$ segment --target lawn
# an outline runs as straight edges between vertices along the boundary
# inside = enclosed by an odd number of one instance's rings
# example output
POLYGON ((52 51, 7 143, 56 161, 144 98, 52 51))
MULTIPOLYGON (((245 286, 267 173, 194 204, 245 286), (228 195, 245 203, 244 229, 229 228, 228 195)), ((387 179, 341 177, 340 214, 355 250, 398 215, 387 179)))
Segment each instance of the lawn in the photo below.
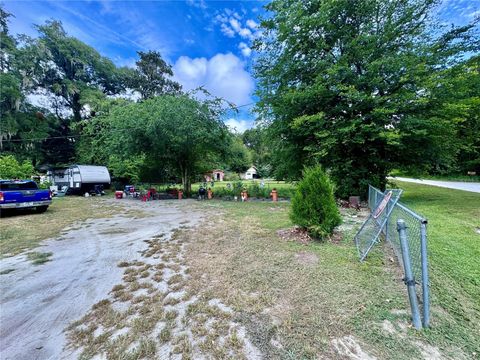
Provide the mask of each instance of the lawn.
MULTIPOLYGON (((457 329, 480 338, 480 218, 480 194, 457 190, 453 190, 417 184, 397 182, 397 187, 404 189, 401 201, 428 219, 429 255, 433 311, 434 320, 436 315, 442 318, 446 314, 444 320, 455 324, 463 324, 462 328, 442 329, 447 332, 457 329)), ((431 332, 441 331, 434 326, 431 332)), ((480 353, 477 344, 476 355, 480 353)))
MULTIPOLYGON (((324 242, 308 240, 301 234, 286 231, 293 228, 288 216, 289 203, 220 201, 164 202, 173 206, 201 212, 204 216, 202 225, 186 229, 181 221, 172 238, 163 239, 163 234, 146 240, 149 248, 138 254, 138 260, 117 264, 125 269, 123 282, 112 285, 112 292, 69 328, 68 337, 71 345, 82 347, 86 359, 101 354, 116 358, 129 354, 132 344, 137 344, 136 351, 150 358, 166 347, 184 358, 195 358, 195 354, 203 354, 208 358, 245 357, 246 339, 268 359, 287 359, 348 358, 367 359, 371 356, 381 359, 477 358, 480 353, 479 259, 480 195, 466 192, 406 183, 398 183, 405 191, 401 201, 429 219, 429 243, 432 303, 432 329, 417 331, 410 326, 409 304, 399 265, 388 245, 382 244, 374 248, 364 263, 360 262, 352 238, 368 214, 365 210, 342 209, 343 222, 333 238, 324 242), (103 335, 95 336, 97 327, 106 331, 103 335), (119 330, 126 332, 121 337, 113 337, 119 330), (167 324, 157 333, 161 323, 167 324), (139 316, 132 320, 132 312, 139 316)), ((121 212, 115 202, 92 198, 68 197, 56 201, 46 214, 6 218, 10 225, 2 227, 2 253, 16 253, 35 246, 40 240, 60 233, 61 229, 89 217, 108 216, 121 212), (3 236, 6 228, 16 229, 5 242, 3 236)), ((49 261, 48 254, 39 257, 32 253, 33 261, 49 261)), ((122 213, 131 216, 122 206, 122 213)))
POLYGON ((288 216, 289 204, 256 203, 206 202, 201 205, 220 214, 220 219, 213 217, 206 226, 195 233, 195 241, 189 247, 188 258, 193 274, 200 274, 198 278, 194 277, 191 285, 210 292, 234 308, 249 329, 255 334, 256 345, 272 358, 314 358, 319 355, 335 358, 341 351, 331 351, 350 341, 357 342, 367 353, 383 359, 433 358, 439 355, 448 358, 476 358, 480 352, 479 337, 479 240, 475 229, 480 228, 480 196, 466 192, 402 183, 405 193, 403 201, 412 208, 429 218, 429 242, 431 273, 432 311, 432 328, 419 332, 411 329, 408 301, 399 266, 387 245, 378 246, 363 264, 359 263, 352 238, 360 223, 354 211, 344 211, 343 238, 340 242, 310 242, 306 245, 293 241, 286 241, 277 235, 277 231, 291 226, 288 216), (281 349, 271 345, 277 341, 282 344, 281 349))

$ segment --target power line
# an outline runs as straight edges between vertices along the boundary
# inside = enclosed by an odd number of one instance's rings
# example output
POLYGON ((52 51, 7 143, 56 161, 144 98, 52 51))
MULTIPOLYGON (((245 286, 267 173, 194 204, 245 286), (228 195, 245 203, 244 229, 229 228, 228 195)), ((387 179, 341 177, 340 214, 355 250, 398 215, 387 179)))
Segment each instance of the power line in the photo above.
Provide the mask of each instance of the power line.
MULTIPOLYGON (((7 142, 7 143, 16 142, 27 142, 42 141, 56 139, 72 139, 80 137, 89 136, 93 136, 96 134, 71 134, 73 135, 54 136, 37 138, 17 139, 4 139, 0 140, 0 143, 7 142)), ((253 102, 249 103, 236 106, 233 108, 235 109, 252 105, 256 104, 254 103, 256 102, 253 102)), ((119 129, 115 130, 111 129, 110 132, 126 131, 126 129, 119 129)))

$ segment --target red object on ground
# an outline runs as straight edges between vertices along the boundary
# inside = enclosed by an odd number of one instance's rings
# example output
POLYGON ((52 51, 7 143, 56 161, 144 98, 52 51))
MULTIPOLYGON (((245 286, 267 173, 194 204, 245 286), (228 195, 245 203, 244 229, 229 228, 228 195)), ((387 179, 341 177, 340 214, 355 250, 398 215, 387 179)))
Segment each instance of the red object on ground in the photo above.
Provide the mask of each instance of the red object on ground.
POLYGON ((273 189, 271 192, 272 200, 273 202, 277 202, 278 200, 278 193, 276 189, 273 189))
POLYGON ((115 191, 115 198, 118 199, 122 199, 123 197, 123 191, 115 191))
POLYGON ((183 192, 184 191, 180 190, 178 192, 178 199, 181 200, 182 200, 183 196, 183 192))
POLYGON ((207 196, 210 201, 213 197, 213 191, 209 188, 207 192, 207 196))

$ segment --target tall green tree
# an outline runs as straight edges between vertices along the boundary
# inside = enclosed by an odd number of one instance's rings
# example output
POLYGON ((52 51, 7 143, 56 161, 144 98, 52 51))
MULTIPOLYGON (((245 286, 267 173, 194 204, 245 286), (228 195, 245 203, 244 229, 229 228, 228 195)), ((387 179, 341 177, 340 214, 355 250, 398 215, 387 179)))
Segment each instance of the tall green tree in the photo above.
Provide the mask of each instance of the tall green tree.
POLYGON ((271 145, 268 129, 262 126, 258 126, 246 130, 242 135, 242 139, 244 144, 250 151, 252 162, 256 167, 260 177, 270 177, 272 174, 272 169, 270 149, 271 145))
POLYGON ((30 159, 35 166, 50 160, 45 150, 53 151, 50 146, 45 147, 41 140, 52 135, 57 127, 57 121, 47 110, 29 104, 26 96, 33 87, 33 76, 38 68, 37 63, 28 60, 34 59, 30 55, 37 51, 23 42, 24 37, 17 38, 10 34, 8 24, 11 15, 0 6, 0 130, 0 149, 2 153, 11 153, 21 160, 30 159), (23 44, 19 48, 19 43, 23 44))
MULTIPOLYGON (((406 0, 402 1, 368 0, 274 0, 266 6, 272 16, 262 22, 263 34, 255 46, 261 53, 255 67, 256 75, 259 80, 259 108, 277 142, 272 148, 277 177, 298 178, 303 166, 320 161, 329 171, 337 186, 337 195, 344 197, 354 194, 365 194, 368 182, 383 188, 388 172, 400 162, 411 160, 397 155, 402 139, 400 127, 407 119, 422 119, 432 100, 433 75, 464 60, 467 53, 478 50, 473 24, 444 31, 437 29, 432 31, 430 15, 438 2, 433 0, 406 0)), ((445 138, 449 133, 450 122, 431 122, 420 125, 422 131, 433 131, 445 138)), ((417 143, 417 155, 421 160, 424 148, 417 143)))
POLYGON ((242 141, 241 136, 232 134, 226 158, 226 168, 230 171, 237 173, 245 172, 253 163, 252 160, 252 154, 242 141))
POLYGON ((110 59, 102 56, 94 49, 81 41, 68 35, 59 21, 51 20, 42 25, 37 25, 36 27, 40 35, 38 39, 28 39, 29 45, 37 47, 43 71, 35 76, 36 88, 40 88, 62 100, 64 106, 71 110, 74 121, 82 120, 82 113, 83 105, 88 102, 88 98, 99 94, 110 95, 119 94, 125 90, 125 72, 118 70, 110 59))
POLYGON ((167 94, 177 94, 181 89, 181 85, 172 80, 173 74, 172 67, 164 61, 159 52, 155 51, 151 51, 145 52, 139 51, 138 54, 140 58, 136 63, 136 69, 131 73, 129 81, 129 86, 140 94, 142 99, 153 98, 151 97, 167 94))
POLYGON ((86 124, 83 131, 96 131, 102 140, 98 145, 104 156, 108 158, 108 163, 114 164, 113 168, 119 170, 116 176, 133 178, 132 171, 149 172, 153 170, 160 172, 170 172, 171 176, 181 178, 183 187, 187 193, 191 193, 191 184, 196 175, 211 169, 212 164, 228 152, 228 146, 231 136, 223 122, 218 118, 222 111, 221 100, 213 100, 199 101, 188 95, 164 95, 136 103, 130 103, 115 107, 107 114, 93 122, 86 124), (123 163, 129 166, 118 166, 123 163), (124 176, 128 171, 130 176, 124 176))

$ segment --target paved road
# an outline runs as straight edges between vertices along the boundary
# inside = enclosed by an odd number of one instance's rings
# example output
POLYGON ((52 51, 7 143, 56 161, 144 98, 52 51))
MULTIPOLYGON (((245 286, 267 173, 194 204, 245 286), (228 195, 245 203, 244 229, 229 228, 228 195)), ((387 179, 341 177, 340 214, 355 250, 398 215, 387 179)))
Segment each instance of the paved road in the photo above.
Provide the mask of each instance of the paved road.
POLYGON ((480 193, 480 182, 464 182, 448 181, 426 180, 410 178, 398 177, 389 177, 392 179, 401 181, 421 184, 442 187, 451 189, 462 190, 472 192, 480 193))

